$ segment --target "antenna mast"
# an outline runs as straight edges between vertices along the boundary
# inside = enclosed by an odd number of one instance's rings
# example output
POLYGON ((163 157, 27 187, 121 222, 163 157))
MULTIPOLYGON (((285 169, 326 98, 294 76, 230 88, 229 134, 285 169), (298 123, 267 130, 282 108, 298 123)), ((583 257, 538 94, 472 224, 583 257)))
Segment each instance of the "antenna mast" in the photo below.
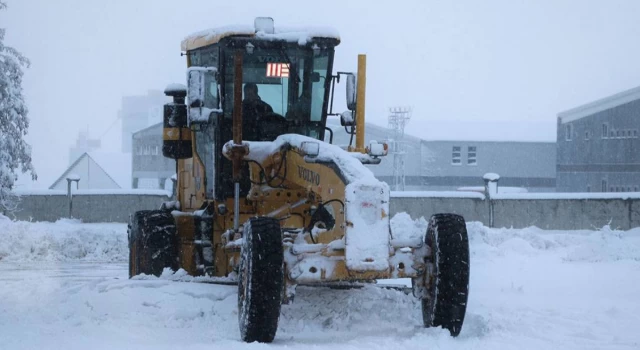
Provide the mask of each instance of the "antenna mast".
POLYGON ((391 152, 393 155, 393 189, 397 191, 405 191, 405 159, 406 149, 404 141, 404 133, 405 127, 411 117, 412 111, 411 107, 392 107, 389 109, 390 113, 388 120, 388 128, 390 129, 391 137, 390 141, 391 145, 391 152))

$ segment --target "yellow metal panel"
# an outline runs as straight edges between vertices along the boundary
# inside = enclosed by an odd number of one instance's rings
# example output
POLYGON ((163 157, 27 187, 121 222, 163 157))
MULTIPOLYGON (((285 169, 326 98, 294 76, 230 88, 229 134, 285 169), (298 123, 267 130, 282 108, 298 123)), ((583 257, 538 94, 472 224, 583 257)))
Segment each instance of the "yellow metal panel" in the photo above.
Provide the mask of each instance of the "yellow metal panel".
POLYGON ((172 128, 164 128, 163 131, 163 140, 168 141, 175 141, 182 140, 186 141, 192 139, 191 130, 188 128, 179 128, 176 127, 172 128))
POLYGON ((356 103, 356 147, 354 151, 364 153, 365 151, 364 143, 365 123, 365 104, 366 82, 366 55, 360 54, 358 57, 357 88, 356 103))

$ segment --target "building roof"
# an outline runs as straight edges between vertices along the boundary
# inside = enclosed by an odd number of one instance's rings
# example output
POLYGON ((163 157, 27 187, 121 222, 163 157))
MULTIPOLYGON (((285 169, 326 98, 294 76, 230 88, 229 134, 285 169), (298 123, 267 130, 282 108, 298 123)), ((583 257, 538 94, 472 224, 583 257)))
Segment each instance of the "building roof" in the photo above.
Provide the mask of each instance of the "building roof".
MULTIPOLYGON (((162 128, 162 122, 161 122, 143 128, 133 132, 133 137, 135 137, 137 135, 145 132, 155 128, 162 128)), ((160 132, 160 136, 162 133, 163 132, 160 132)))
MULTIPOLYGON (((556 120, 542 121, 471 121, 449 120, 422 120, 418 118, 413 118, 408 123, 405 129, 404 142, 414 143, 439 141, 474 142, 501 142, 556 143, 556 120)), ((382 133, 388 137, 392 136, 392 131, 386 127, 378 124, 366 122, 366 133, 371 132, 382 133)), ((345 129, 334 119, 327 119, 327 124, 335 133, 345 129)))
POLYGON ((100 152, 85 152, 72 163, 63 173, 59 178, 55 180, 49 188, 51 189, 55 187, 59 182, 64 180, 68 177, 75 177, 74 169, 84 158, 88 158, 94 162, 112 181, 118 185, 120 189, 127 189, 131 188, 132 171, 131 156, 130 154, 104 153, 100 152))
POLYGON ((195 49, 217 43, 223 38, 231 36, 244 36, 257 37, 263 40, 280 40, 293 42, 297 42, 301 45, 305 45, 310 40, 314 38, 328 38, 340 40, 339 33, 334 29, 326 27, 275 27, 274 33, 270 34, 260 31, 256 32, 255 27, 246 25, 230 25, 197 32, 186 37, 181 44, 181 50, 186 51, 195 49))
POLYGON ((103 152, 91 151, 89 155, 120 187, 122 189, 130 189, 132 186, 132 157, 131 153, 121 153, 103 152))
POLYGON ((484 141, 491 142, 556 142, 557 136, 556 130, 557 126, 555 119, 533 121, 535 120, 510 120, 506 121, 484 120, 475 121, 471 120, 432 120, 422 119, 415 116, 406 125, 405 133, 422 139, 426 141, 475 141, 480 142, 484 141))
POLYGON ((562 123, 565 123, 577 120, 597 113, 606 110, 640 99, 640 86, 594 101, 559 113, 558 117, 562 123))

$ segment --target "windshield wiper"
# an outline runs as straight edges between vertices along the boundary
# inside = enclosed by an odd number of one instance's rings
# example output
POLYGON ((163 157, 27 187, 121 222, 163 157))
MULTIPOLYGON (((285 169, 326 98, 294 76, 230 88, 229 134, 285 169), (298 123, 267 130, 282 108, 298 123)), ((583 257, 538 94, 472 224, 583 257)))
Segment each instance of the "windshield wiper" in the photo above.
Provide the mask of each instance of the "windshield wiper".
POLYGON ((297 69, 294 70, 293 68, 292 61, 285 49, 279 49, 280 52, 284 57, 287 62, 286 62, 289 66, 289 71, 296 80, 298 84, 299 83, 301 82, 297 73, 297 69))

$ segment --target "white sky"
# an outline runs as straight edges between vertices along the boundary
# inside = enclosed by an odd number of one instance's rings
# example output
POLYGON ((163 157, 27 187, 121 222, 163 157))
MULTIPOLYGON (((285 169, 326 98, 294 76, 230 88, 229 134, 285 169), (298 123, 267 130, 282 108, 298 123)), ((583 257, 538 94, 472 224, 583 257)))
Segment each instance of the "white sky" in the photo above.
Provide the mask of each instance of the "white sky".
MULTIPOLYGON (((367 120, 386 126, 387 109, 395 105, 413 105, 413 119, 409 125, 410 133, 420 136, 430 121, 445 120, 464 129, 465 121, 474 129, 484 121, 506 121, 504 133, 509 134, 508 125, 539 125, 529 136, 530 140, 554 140, 557 112, 640 85, 640 50, 636 42, 640 36, 640 1, 630 0, 587 1, 551 0, 457 1, 399 0, 391 2, 357 1, 196 1, 124 0, 102 1, 68 0, 6 0, 9 7, 0 13, 0 26, 7 29, 6 43, 27 55, 33 64, 25 75, 25 94, 30 110, 31 125, 28 140, 32 143, 34 164, 40 179, 35 184, 21 180, 25 187, 47 188, 67 166, 68 149, 74 142, 79 130, 88 128, 92 136, 99 136, 114 122, 123 95, 145 94, 148 89, 163 89, 167 83, 184 81, 185 61, 180 55, 180 40, 191 32, 227 24, 252 24, 255 16, 273 16, 277 25, 309 25, 332 26, 340 31, 343 41, 337 49, 335 69, 355 71, 357 53, 368 53, 367 100, 367 120)), ((102 140, 112 149, 119 149, 119 125, 102 140)), ((339 89, 337 100, 345 98, 339 89)))

